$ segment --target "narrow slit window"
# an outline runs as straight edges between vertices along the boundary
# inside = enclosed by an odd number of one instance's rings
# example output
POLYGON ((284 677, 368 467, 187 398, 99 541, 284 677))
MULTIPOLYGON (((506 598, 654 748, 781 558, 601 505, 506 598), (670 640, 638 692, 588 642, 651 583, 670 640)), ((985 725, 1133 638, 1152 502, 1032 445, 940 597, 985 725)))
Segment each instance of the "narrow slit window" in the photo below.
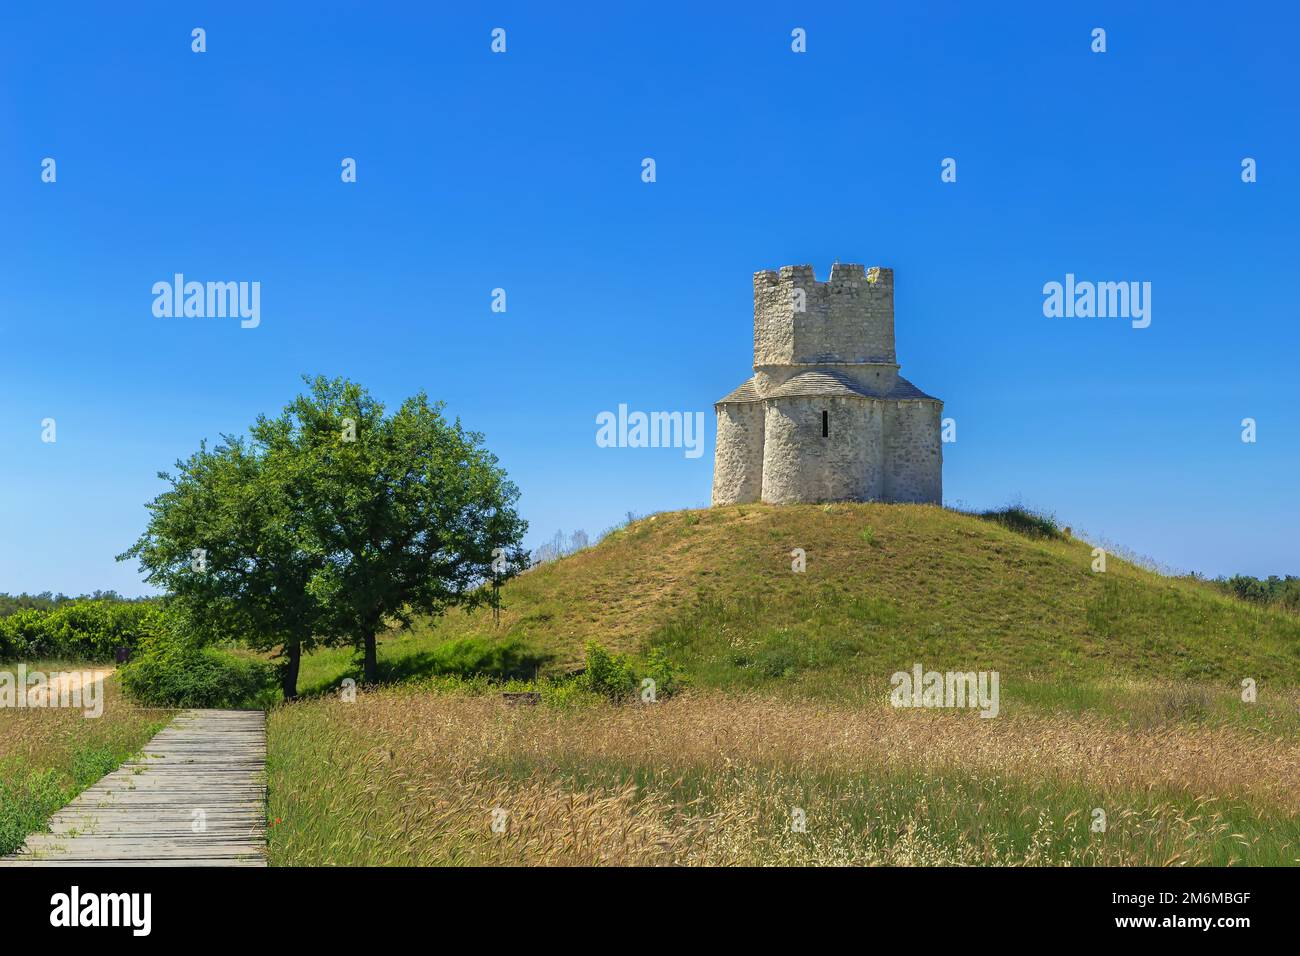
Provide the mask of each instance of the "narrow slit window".
POLYGON ((829 433, 828 411, 823 410, 822 415, 822 438, 828 437, 829 433))

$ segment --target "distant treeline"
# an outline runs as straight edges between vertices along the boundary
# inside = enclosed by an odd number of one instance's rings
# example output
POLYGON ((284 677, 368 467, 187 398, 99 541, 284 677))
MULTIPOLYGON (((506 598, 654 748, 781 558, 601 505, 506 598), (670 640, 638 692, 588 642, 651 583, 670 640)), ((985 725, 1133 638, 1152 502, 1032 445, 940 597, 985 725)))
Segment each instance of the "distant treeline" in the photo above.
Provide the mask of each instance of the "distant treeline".
POLYGON ((534 566, 567 557, 602 541, 611 534, 627 527, 643 517, 630 510, 626 512, 625 520, 602 531, 593 542, 584 530, 578 529, 567 535, 561 530, 557 531, 552 539, 531 551, 531 565, 534 566))
POLYGON ((65 604, 81 601, 105 601, 117 603, 132 603, 158 600, 155 598, 126 598, 111 590, 103 591, 97 590, 90 594, 73 596, 47 591, 36 594, 11 594, 0 591, 0 618, 25 610, 33 610, 48 611, 65 604))
POLYGON ((531 560, 534 565, 540 564, 566 557, 590 546, 590 542, 585 531, 580 529, 574 531, 571 535, 567 535, 562 531, 557 531, 553 539, 537 547, 531 554, 531 560))
POLYGON ((1215 579, 1215 583, 1229 593, 1243 600, 1264 606, 1300 613, 1300 577, 1289 575, 1282 577, 1273 575, 1263 579, 1245 575, 1236 575, 1232 577, 1215 579))

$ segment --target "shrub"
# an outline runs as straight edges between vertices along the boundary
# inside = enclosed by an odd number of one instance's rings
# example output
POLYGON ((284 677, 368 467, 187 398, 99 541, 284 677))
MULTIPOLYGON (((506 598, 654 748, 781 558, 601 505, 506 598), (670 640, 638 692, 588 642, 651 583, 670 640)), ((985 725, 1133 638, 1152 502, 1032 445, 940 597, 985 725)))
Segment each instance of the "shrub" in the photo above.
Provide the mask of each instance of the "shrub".
POLYGON ((64 602, 72 599, 62 593, 56 594, 47 591, 39 594, 12 594, 0 592, 0 618, 25 610, 33 609, 42 610, 48 610, 64 602))
POLYGON ((612 654, 598 644, 591 642, 586 647, 586 668, 580 679, 580 685, 583 689, 616 702, 624 701, 638 692, 642 679, 648 677, 654 681, 656 699, 664 699, 679 691, 684 684, 684 679, 663 648, 653 648, 640 665, 625 655, 612 654))
POLYGON ((979 517, 1002 525, 1010 530, 1032 538, 1064 538, 1054 515, 1031 510, 1021 506, 1010 506, 1006 508, 981 512, 979 517))
POLYGON ((1229 578, 1220 578, 1215 582, 1220 588, 1242 600, 1265 606, 1285 609, 1293 612, 1300 611, 1300 578, 1289 575, 1284 578, 1272 575, 1265 579, 1244 575, 1235 575, 1229 578))
POLYGON ((0 618, 0 657, 33 659, 48 658, 102 662, 113 660, 120 647, 132 651, 147 637, 160 629, 162 612, 156 604, 144 602, 119 602, 108 600, 85 600, 64 603, 50 610, 25 610, 0 618))
POLYGON ((32 659, 38 656, 38 649, 44 638, 44 621, 47 613, 39 610, 22 610, 0 619, 0 659, 32 659))
POLYGON ((161 625, 161 611, 156 605, 136 603, 118 603, 102 601, 85 601, 65 604, 49 612, 45 622, 46 637, 51 645, 50 654, 63 658, 102 661, 112 660, 119 649, 135 650, 146 637, 157 632, 161 625))
POLYGON ((598 644, 590 641, 586 647, 586 667, 583 677, 583 682, 590 691, 616 701, 624 700, 631 695, 638 684, 630 662, 625 656, 611 653, 598 644))
POLYGON ((238 656, 211 648, 202 648, 168 633, 147 639, 138 657, 118 671, 123 688, 134 699, 145 706, 227 708, 242 706, 275 683, 275 668, 267 662, 238 656))
POLYGON ((668 655, 665 648, 653 648, 646 657, 645 668, 645 675, 654 680, 657 699, 664 699, 672 696, 684 688, 686 679, 668 655))

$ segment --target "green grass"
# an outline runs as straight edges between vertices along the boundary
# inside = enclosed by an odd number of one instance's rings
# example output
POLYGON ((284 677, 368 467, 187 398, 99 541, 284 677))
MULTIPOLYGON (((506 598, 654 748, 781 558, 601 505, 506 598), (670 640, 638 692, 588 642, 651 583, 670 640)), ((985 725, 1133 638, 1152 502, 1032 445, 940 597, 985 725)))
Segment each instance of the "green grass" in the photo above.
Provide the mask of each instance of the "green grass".
MULTIPOLYGON (((28 835, 44 829, 51 815, 134 754, 170 720, 171 712, 137 708, 124 698, 114 676, 105 680, 103 716, 85 719, 79 710, 64 708, 0 709, 0 855, 18 850, 28 835)), ((43 662, 28 664, 28 670, 52 671, 91 668, 97 665, 43 662)))
MULTIPOLYGON (((378 647, 378 676, 381 683, 416 682, 431 678, 486 678, 491 680, 517 682, 538 677, 548 669, 551 657, 518 638, 486 639, 475 636, 430 639, 427 633, 398 632, 389 636, 378 647)), ((299 692, 305 696, 318 695, 337 687, 346 677, 361 683, 363 674, 360 661, 352 647, 319 649, 303 657, 299 674, 299 692)))
MULTIPOLYGON (((977 517, 929 506, 835 504, 826 506, 744 506, 662 514, 633 523, 592 548, 532 570, 503 586, 500 626, 487 611, 454 612, 387 636, 380 644, 380 664, 392 678, 433 674, 448 642, 465 640, 535 649, 539 674, 564 673, 580 664, 585 644, 593 640, 616 651, 642 653, 660 647, 684 665, 693 685, 726 689, 761 689, 843 699, 887 689, 889 675, 918 661, 935 670, 998 670, 1009 698, 1036 699, 1018 689, 1036 683, 1079 688, 1119 681, 1199 683, 1222 693, 1238 688, 1243 677, 1258 681, 1262 701, 1279 699, 1300 685, 1300 616, 1243 603, 1204 581, 1162 576, 1110 555, 1105 573, 1092 572, 1092 546, 1069 536, 1052 521, 1014 508, 977 517), (807 552, 807 572, 792 573, 790 551, 798 546, 807 552)), ((350 649, 315 652, 304 659, 301 686, 309 692, 334 686, 343 676, 360 676, 350 649)))
POLYGON ((977 517, 1000 524, 1012 531, 1032 538, 1051 539, 1064 539, 1065 536, 1053 515, 1040 513, 1018 506, 1012 506, 978 513, 977 517))

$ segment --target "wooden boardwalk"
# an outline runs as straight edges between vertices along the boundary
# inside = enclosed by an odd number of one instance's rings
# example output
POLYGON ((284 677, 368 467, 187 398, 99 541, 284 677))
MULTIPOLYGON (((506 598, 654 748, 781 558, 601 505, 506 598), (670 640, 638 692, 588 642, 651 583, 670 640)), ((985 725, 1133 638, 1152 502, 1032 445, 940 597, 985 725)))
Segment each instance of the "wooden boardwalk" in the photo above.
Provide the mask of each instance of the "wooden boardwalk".
POLYGON ((50 820, 51 832, 32 835, 18 852, 0 860, 0 866, 266 866, 265 713, 258 711, 186 710, 148 743, 140 759, 125 763, 79 796, 50 820))

